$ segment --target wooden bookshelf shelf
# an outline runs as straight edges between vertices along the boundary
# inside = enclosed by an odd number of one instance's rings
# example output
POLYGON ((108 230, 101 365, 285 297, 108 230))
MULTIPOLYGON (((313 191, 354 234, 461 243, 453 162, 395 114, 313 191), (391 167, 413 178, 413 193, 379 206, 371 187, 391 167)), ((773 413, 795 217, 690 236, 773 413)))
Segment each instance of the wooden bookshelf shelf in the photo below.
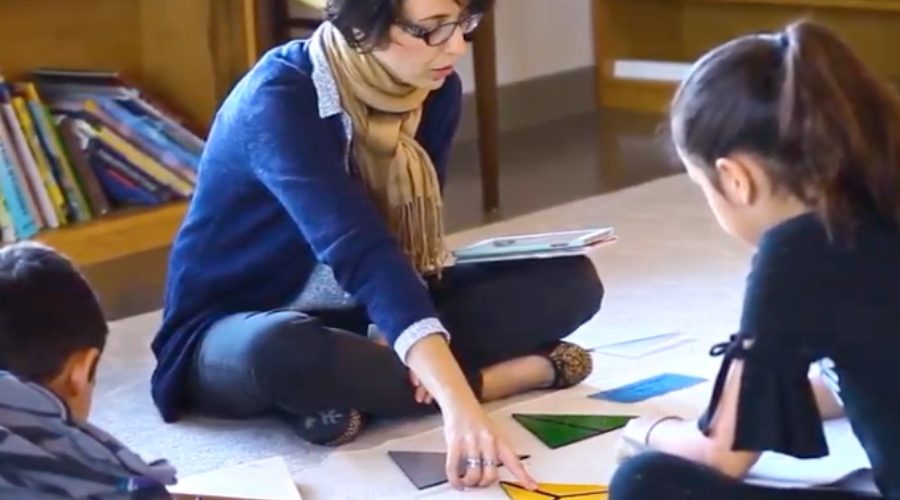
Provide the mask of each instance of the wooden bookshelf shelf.
POLYGON ((43 232, 33 239, 65 251, 68 256, 84 267, 118 259, 136 253, 164 248, 169 245, 185 214, 187 206, 187 202, 177 202, 158 207, 143 209, 127 209, 93 221, 68 227, 43 232))
POLYGON ((808 18, 824 23, 837 31, 853 46, 867 63, 891 80, 900 81, 900 52, 888 49, 900 38, 900 0, 593 0, 593 10, 598 104, 603 107, 653 112, 665 112, 675 87, 676 82, 629 78, 617 74, 616 61, 639 61, 689 63, 714 46, 734 37, 753 32, 775 30, 794 20, 808 18))
MULTIPOLYGON (((25 78, 31 69, 42 67, 119 71, 181 118, 185 125, 204 137, 216 109, 235 81, 255 62, 259 52, 258 42, 257 0, 49 0, 0 1, 0 46, 11 48, 0 55, 0 71, 9 82, 25 78)), ((169 245, 185 213, 186 203, 180 202, 150 209, 124 210, 81 224, 41 232, 35 239, 56 247, 84 266, 99 264, 149 250, 164 248, 169 245)))

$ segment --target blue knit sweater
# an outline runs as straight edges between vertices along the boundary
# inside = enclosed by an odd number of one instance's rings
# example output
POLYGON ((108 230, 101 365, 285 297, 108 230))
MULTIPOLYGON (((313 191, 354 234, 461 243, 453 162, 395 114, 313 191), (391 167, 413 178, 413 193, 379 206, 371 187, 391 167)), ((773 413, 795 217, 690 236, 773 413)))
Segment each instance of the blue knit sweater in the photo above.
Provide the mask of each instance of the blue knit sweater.
MULTIPOLYGON (((216 115, 200 165, 197 189, 173 246, 168 272, 163 323, 152 345, 158 364, 152 378, 152 396, 165 421, 175 421, 185 408, 186 374, 193 354, 209 325, 224 316, 240 312, 261 311, 288 306, 303 289, 318 262, 331 266, 341 287, 366 309, 370 317, 393 344, 417 327, 442 328, 426 287, 402 251, 348 161, 349 146, 346 116, 340 108, 332 76, 307 41, 294 41, 270 51, 234 88, 216 115)), ((417 139, 431 157, 443 184, 452 139, 459 121, 461 90, 460 78, 453 74, 426 102, 417 139)))

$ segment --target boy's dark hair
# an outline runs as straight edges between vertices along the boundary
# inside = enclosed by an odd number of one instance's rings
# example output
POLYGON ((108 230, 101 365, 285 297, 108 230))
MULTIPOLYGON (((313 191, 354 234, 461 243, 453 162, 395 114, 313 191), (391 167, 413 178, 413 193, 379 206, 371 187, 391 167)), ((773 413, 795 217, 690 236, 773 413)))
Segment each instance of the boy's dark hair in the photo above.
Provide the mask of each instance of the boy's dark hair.
POLYGON ((900 224, 900 100, 894 90, 876 76, 835 33, 818 24, 803 21, 790 24, 783 32, 745 36, 716 48, 701 59, 679 89, 672 104, 671 125, 673 144, 712 174, 716 159, 736 153, 749 154, 761 159, 776 188, 784 189, 818 211, 830 230, 852 231, 857 224, 862 210, 872 210, 900 224))
POLYGON ((49 247, 37 243, 23 242, 0 248, 0 369, 8 371, 21 378, 39 383, 49 382, 59 374, 69 356, 80 350, 92 348, 103 350, 108 332, 108 327, 96 296, 89 284, 69 260, 49 247))
MULTIPOLYGON (((350 45, 360 50, 370 50, 383 44, 388 38, 390 27, 401 19, 404 0, 328 0, 326 11, 327 18, 339 30, 350 45)), ((485 13, 492 7, 494 0, 455 0, 465 7, 466 12, 472 14, 485 13)))

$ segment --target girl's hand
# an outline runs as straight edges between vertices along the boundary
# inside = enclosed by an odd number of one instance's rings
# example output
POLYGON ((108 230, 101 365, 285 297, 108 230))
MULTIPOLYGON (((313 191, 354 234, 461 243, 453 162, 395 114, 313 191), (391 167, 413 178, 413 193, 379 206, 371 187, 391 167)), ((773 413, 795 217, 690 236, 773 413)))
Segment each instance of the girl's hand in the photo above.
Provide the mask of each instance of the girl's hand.
POLYGON ((658 417, 640 417, 630 421, 625 427, 619 440, 616 446, 616 462, 620 464, 633 457, 650 449, 647 443, 648 432, 653 424, 658 421, 658 417))

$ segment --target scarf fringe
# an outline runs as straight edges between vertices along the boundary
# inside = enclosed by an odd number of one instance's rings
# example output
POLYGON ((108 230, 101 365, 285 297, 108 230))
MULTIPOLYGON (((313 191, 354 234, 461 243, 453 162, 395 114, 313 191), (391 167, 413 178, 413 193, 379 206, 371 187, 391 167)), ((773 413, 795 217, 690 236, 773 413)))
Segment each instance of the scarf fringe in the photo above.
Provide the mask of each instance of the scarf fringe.
POLYGON ((404 205, 393 209, 394 213, 390 219, 395 222, 392 228, 404 252, 411 260, 416 269, 424 273, 440 273, 448 257, 444 240, 444 228, 441 207, 420 198, 404 205))

